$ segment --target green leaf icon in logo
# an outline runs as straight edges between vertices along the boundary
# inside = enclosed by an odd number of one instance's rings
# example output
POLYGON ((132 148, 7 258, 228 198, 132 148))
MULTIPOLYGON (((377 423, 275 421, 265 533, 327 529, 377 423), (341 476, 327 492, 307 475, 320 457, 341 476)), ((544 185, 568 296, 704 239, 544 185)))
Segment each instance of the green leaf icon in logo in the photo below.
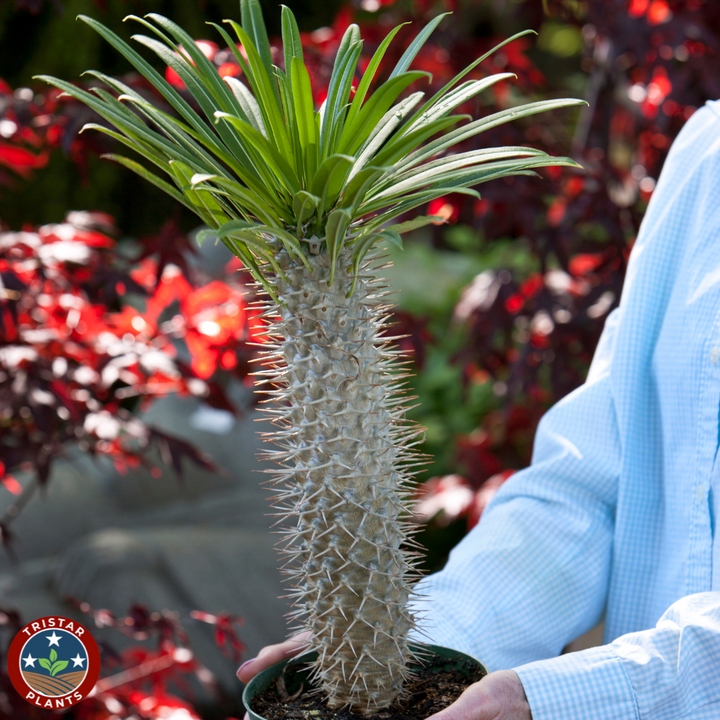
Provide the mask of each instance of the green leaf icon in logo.
POLYGON ((54 677, 57 673, 66 668, 68 664, 68 660, 58 661, 53 663, 49 670, 51 675, 54 677))
POLYGON ((53 677, 68 666, 69 662, 70 661, 64 660, 57 661, 57 653, 53 648, 50 652, 50 659, 42 658, 38 659, 39 664, 49 672, 53 677))

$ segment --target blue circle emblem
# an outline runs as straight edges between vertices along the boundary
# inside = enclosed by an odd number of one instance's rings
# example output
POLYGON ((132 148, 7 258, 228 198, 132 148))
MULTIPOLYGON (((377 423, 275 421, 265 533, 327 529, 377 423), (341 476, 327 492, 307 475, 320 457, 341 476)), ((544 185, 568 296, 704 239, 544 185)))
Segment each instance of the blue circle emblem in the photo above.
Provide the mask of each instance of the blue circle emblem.
POLYGON ((87 651, 82 642, 71 632, 58 628, 54 628, 35 634, 25 643, 20 652, 20 670, 26 683, 41 696, 54 697, 65 695, 71 692, 81 684, 87 675, 89 662, 87 651))

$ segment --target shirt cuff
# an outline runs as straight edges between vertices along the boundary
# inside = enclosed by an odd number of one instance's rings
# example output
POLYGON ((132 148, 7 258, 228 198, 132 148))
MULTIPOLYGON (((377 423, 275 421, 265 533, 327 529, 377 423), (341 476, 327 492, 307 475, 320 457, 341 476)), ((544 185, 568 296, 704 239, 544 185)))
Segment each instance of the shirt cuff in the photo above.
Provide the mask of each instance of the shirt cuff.
POLYGON ((635 696, 622 662, 609 646, 600 646, 550 659, 530 663, 514 668, 524 688, 532 714, 533 720, 586 720, 589 716, 596 720, 640 720, 635 696))

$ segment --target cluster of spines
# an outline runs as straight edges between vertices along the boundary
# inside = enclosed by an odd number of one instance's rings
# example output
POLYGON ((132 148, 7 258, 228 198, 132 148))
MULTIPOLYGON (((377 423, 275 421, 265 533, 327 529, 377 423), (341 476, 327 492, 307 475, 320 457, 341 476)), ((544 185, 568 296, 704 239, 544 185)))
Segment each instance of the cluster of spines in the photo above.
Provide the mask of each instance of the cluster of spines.
POLYGON ((419 428, 406 422, 405 374, 399 352, 390 346, 393 339, 383 335, 390 309, 376 274, 366 270, 378 260, 372 257, 358 279, 354 295, 346 297, 351 280, 337 280, 328 287, 329 256, 322 254, 310 257, 313 273, 281 256, 280 260, 287 282, 276 279, 276 290, 282 304, 265 307, 268 326, 263 358, 266 368, 255 374, 272 384, 267 412, 276 430, 264 434, 276 447, 265 454, 280 467, 272 472, 273 501, 282 529, 281 551, 286 560, 283 570, 292 583, 294 630, 312 630, 309 648, 319 652, 313 675, 319 681, 331 707, 351 706, 366 713, 386 707, 401 694, 412 655, 406 641, 415 619, 407 607, 421 554, 410 549, 417 526, 409 520, 410 470, 425 461, 411 448, 418 442, 419 428))

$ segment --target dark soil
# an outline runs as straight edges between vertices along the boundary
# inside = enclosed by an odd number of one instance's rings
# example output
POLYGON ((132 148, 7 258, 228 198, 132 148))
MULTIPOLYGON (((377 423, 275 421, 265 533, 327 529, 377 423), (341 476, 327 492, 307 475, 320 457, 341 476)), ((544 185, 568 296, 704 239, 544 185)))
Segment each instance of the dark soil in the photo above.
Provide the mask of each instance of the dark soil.
POLYGON ((363 715, 348 708, 333 710, 328 708, 324 696, 313 691, 314 687, 308 684, 306 666, 298 664, 287 666, 282 676, 266 690, 252 700, 252 710, 267 720, 422 720, 452 704, 468 686, 480 680, 484 673, 478 666, 468 662, 453 661, 454 669, 447 668, 448 660, 437 656, 426 661, 423 667, 413 668, 415 676, 406 686, 406 693, 387 709, 371 715, 363 715))

